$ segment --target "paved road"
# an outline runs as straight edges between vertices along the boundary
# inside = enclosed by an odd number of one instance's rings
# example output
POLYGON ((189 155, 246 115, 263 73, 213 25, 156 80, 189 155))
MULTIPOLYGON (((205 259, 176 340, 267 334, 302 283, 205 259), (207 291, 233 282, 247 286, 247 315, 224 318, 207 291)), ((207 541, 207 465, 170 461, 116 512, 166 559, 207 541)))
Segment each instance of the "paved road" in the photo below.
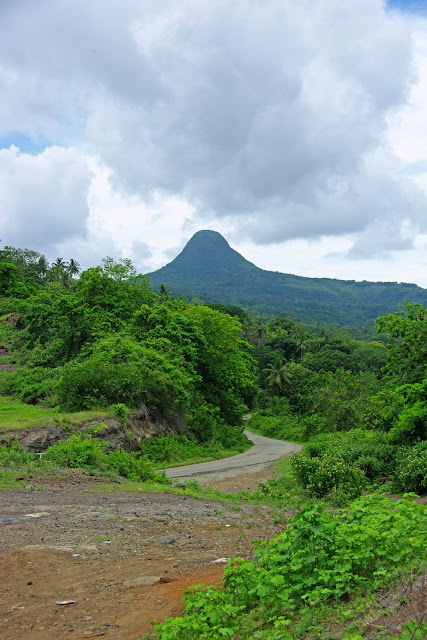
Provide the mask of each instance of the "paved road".
POLYGON ((245 435, 255 444, 252 448, 245 452, 228 458, 202 463, 172 468, 165 471, 166 475, 171 478, 176 477, 190 477, 196 475, 202 475, 246 467, 275 461, 300 450, 301 446, 297 444, 269 438, 245 431, 245 435))

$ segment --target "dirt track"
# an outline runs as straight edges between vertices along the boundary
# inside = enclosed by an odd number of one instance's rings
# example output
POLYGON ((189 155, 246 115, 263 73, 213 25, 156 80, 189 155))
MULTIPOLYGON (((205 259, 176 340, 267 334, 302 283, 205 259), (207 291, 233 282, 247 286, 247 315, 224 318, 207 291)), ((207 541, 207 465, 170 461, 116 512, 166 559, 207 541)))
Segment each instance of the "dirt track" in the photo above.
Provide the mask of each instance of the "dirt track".
MULTIPOLYGON (((45 489, 41 491, 8 490, 0 493, 0 639, 5 640, 21 640, 23 636, 36 640, 55 640, 96 637, 135 640, 151 629, 150 621, 180 614, 182 589, 197 583, 220 583, 224 564, 210 564, 220 558, 234 556, 251 557, 253 539, 268 539, 283 528, 283 523, 273 524, 267 508, 245 504, 229 505, 177 495, 133 493, 90 493, 82 491, 97 483, 77 473, 65 478, 45 479, 45 489), (76 600, 74 605, 58 606, 55 601, 76 600)), ((252 475, 241 475, 238 481, 246 486, 272 473, 266 464, 263 470, 252 475)), ((225 490, 229 481, 222 480, 225 490)))

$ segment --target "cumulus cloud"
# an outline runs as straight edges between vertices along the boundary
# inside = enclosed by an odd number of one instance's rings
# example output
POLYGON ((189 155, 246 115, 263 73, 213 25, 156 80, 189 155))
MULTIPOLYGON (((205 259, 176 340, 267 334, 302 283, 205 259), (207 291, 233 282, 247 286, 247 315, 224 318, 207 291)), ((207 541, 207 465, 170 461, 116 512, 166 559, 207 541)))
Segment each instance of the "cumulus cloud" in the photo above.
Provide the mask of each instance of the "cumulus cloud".
POLYGON ((50 147, 36 156, 21 153, 13 146, 0 150, 0 200, 2 204, 0 211, 0 225, 2 240, 4 244, 26 247, 42 251, 47 247, 70 236, 84 233, 88 211, 86 198, 90 180, 87 163, 77 150, 73 148, 50 147))
POLYGON ((411 25, 400 13, 387 11, 382 0, 359 0, 342 4, 342 0, 238 0, 232 3, 222 0, 147 1, 131 0, 39 0, 36 11, 32 0, 17 0, 3 8, 3 30, 0 42, 0 135, 20 131, 34 139, 62 145, 75 170, 63 191, 69 195, 47 206, 48 182, 55 185, 65 160, 50 172, 40 169, 61 153, 56 145, 31 159, 9 149, 3 166, 9 177, 18 165, 21 183, 10 178, 6 227, 17 237, 19 224, 30 217, 30 200, 37 210, 48 241, 62 247, 76 236, 94 248, 101 246, 137 255, 142 265, 160 266, 163 252, 148 248, 156 239, 162 248, 178 247, 191 230, 199 228, 230 228, 238 236, 258 244, 337 236, 353 237, 349 257, 371 257, 408 249, 425 226, 423 213, 426 203, 424 193, 401 171, 387 138, 390 119, 406 101, 413 78, 411 25), (43 173, 39 194, 33 187, 31 199, 19 193, 20 184, 31 184, 32 168, 43 173), (85 158, 96 158, 99 173, 94 178, 85 158), (67 220, 72 202, 76 212, 73 222, 67 220))

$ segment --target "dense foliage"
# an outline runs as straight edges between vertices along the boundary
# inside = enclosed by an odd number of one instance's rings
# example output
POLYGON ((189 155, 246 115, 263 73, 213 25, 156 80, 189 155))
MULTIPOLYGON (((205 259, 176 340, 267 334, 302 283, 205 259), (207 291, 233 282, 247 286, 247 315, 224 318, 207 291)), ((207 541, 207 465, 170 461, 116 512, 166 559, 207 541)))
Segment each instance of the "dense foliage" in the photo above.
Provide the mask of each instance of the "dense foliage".
POLYGON ((198 588, 187 598, 183 617, 167 620, 156 628, 159 640, 214 640, 226 637, 235 637, 252 639, 289 640, 302 637, 292 627, 305 610, 309 609, 312 622, 315 610, 323 604, 332 601, 338 603, 351 594, 382 586, 400 571, 401 565, 416 565, 424 559, 427 540, 427 510, 412 501, 410 497, 397 502, 387 498, 364 497, 351 504, 351 508, 334 512, 308 508, 297 515, 288 529, 268 543, 257 547, 255 560, 231 559, 224 572, 224 588, 214 587, 198 588), (260 619, 265 622, 253 624, 260 619))
POLYGON ((116 262, 108 257, 101 266, 85 270, 76 281, 72 276, 71 267, 59 259, 51 268, 36 252, 16 250, 9 247, 2 251, 2 311, 18 315, 13 347, 20 360, 18 370, 5 373, 2 379, 0 391, 30 403, 42 403, 69 411, 97 408, 119 403, 134 409, 145 407, 149 413, 171 420, 199 442, 215 440, 227 446, 243 442, 241 424, 245 405, 251 403, 256 391, 255 369, 249 346, 241 337, 241 326, 238 320, 208 307, 191 305, 182 300, 172 300, 151 291, 147 277, 137 273, 128 259, 116 262))

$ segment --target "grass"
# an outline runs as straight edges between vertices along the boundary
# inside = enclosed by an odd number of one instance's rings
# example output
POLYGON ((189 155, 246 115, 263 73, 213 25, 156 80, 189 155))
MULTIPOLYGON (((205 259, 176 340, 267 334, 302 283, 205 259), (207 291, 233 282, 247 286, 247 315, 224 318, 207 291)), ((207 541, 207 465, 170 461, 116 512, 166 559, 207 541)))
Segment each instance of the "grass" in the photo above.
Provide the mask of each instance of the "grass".
POLYGON ((142 483, 128 481, 124 481, 119 484, 115 483, 98 483, 92 487, 85 489, 86 492, 95 493, 109 493, 118 492, 141 493, 165 493, 183 495, 201 499, 206 499, 224 502, 238 502, 242 499, 240 495, 223 493, 216 489, 207 485, 201 485, 193 480, 189 480, 185 489, 170 485, 159 484, 150 482, 142 483))
POLYGON ((24 429, 30 427, 41 427, 52 422, 53 417, 58 417, 58 412, 54 409, 49 409, 38 406, 29 405, 5 396, 0 396, 0 426, 11 430, 20 429, 24 429))
POLYGON ((64 413, 55 408, 45 408, 38 405, 30 405, 6 396, 0 396, 0 427, 4 429, 12 431, 17 430, 42 428, 51 425, 56 424, 67 426, 98 418, 103 418, 114 415, 114 411, 110 408, 77 412, 75 413, 64 413))

